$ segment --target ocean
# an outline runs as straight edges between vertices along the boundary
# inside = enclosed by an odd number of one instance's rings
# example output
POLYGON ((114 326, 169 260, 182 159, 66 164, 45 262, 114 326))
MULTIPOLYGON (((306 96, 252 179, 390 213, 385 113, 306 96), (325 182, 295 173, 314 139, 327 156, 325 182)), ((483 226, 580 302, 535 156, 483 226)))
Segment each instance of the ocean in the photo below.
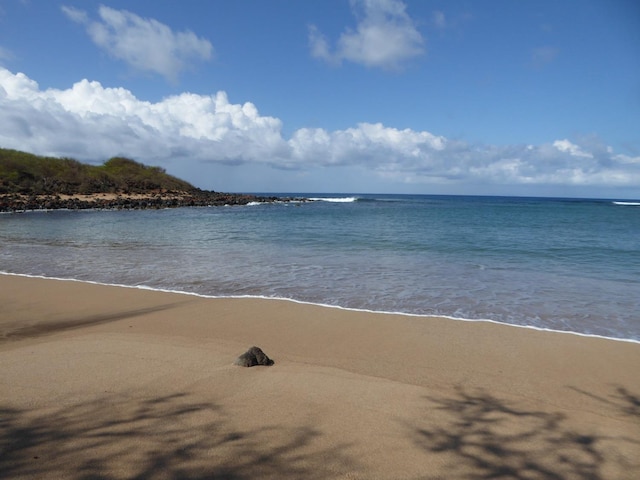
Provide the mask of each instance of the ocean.
POLYGON ((0 268, 2 272, 176 291, 209 296, 249 296, 287 299, 352 309, 480 320, 627 340, 640 341, 640 202, 581 199, 408 195, 328 195, 289 193, 282 196, 305 196, 317 201, 234 206, 122 211, 55 211, 0 215, 0 268))

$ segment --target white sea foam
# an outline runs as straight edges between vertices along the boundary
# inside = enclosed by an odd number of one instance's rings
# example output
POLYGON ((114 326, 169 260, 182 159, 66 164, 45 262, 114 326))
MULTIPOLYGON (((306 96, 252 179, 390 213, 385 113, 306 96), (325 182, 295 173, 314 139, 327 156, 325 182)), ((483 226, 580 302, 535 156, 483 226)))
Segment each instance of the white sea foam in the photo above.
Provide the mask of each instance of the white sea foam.
POLYGON ((611 202, 616 205, 629 206, 640 206, 640 202, 630 202, 616 201, 611 202))
POLYGON ((358 201, 358 197, 311 197, 313 198, 309 198, 309 200, 314 201, 320 201, 338 203, 350 203, 358 201))
POLYGON ((534 326, 500 322, 495 320, 487 319, 471 319, 445 315, 427 314, 419 314, 391 311, 381 311, 358 308, 352 308, 335 305, 304 301, 283 297, 273 297, 261 295, 208 295, 185 291, 152 287, 144 285, 131 285, 84 280, 70 278, 50 277, 39 275, 19 274, 0 271, 0 275, 15 276, 60 281, 74 282, 105 286, 136 289, 192 296, 210 299, 257 299, 275 301, 284 301, 299 304, 316 306, 341 310, 374 314, 391 315, 425 318, 441 318, 454 321, 490 323, 510 327, 553 333, 573 335, 581 337, 592 338, 639 344, 640 340, 611 337, 601 335, 554 329, 534 326))

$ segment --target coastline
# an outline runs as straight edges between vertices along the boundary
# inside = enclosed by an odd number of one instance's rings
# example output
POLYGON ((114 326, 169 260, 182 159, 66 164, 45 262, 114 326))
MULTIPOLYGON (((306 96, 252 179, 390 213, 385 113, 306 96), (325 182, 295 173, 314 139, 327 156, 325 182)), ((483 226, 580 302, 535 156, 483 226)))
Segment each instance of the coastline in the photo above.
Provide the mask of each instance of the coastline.
POLYGON ((19 215, 3 214, 4 271, 54 277, 72 278, 227 296, 241 294, 290 299, 349 308, 481 320, 640 341, 639 300, 634 289, 638 279, 632 263, 637 249, 632 236, 624 234, 624 225, 636 227, 632 209, 590 202, 521 201, 517 199, 479 201, 458 197, 438 202, 426 196, 392 196, 393 201, 368 200, 343 204, 319 201, 300 206, 297 202, 253 205, 245 208, 186 208, 151 210, 36 211, 19 215), (562 235, 542 235, 537 222, 574 226, 562 229, 562 235), (611 228, 588 229, 589 217, 611 224, 611 228), (496 216, 496 221, 473 223, 483 215, 496 216), (459 220, 449 221, 441 213, 446 211, 459 220), (549 220, 558 216, 566 220, 554 223, 549 220), (571 215, 583 218, 572 224, 571 215), (514 221, 518 229, 507 226, 514 221))
POLYGON ((581 337, 640 344, 640 340, 600 335, 567 330, 560 330, 535 326, 501 322, 496 320, 467 318, 444 315, 433 315, 403 312, 354 308, 337 305, 310 302, 284 297, 270 297, 258 295, 207 295, 194 292, 151 287, 143 285, 130 285, 77 279, 15 273, 0 271, 0 275, 13 276, 47 280, 53 280, 65 282, 76 282, 92 284, 100 286, 124 288, 196 297, 206 299, 249 299, 269 301, 279 301, 324 308, 379 315, 422 318, 426 319, 435 318, 452 321, 476 323, 477 322, 549 333, 572 335, 581 337))
POLYGON ((81 194, 44 194, 38 195, 16 194, 0 194, 0 212, 14 213, 33 211, 101 209, 110 210, 154 209, 235 205, 246 205, 254 202, 265 203, 271 203, 281 201, 305 201, 304 199, 282 198, 271 196, 259 196, 248 194, 237 194, 198 190, 189 192, 169 191, 153 191, 146 193, 103 193, 81 194))
POLYGON ((634 478, 640 450, 639 392, 637 384, 640 350, 638 343, 522 328, 487 322, 349 310, 282 300, 253 298, 214 298, 153 290, 0 274, 0 379, 6 428, 0 438, 0 469, 10 478, 53 475, 73 477, 96 475, 106 478, 148 477, 225 478, 475 478, 505 472, 532 478, 634 478), (275 360, 275 366, 245 369, 231 365, 235 357, 256 344, 275 360))

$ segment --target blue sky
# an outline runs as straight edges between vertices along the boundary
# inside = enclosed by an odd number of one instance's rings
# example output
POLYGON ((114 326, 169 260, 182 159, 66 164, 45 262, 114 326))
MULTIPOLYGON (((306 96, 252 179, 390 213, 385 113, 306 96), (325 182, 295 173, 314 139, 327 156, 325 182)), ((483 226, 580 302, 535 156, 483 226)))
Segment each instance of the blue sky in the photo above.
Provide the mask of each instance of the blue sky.
POLYGON ((283 0, 185 1, 0 0, 0 146, 46 155, 65 156, 98 164, 117 154, 160 167, 202 188, 226 191, 372 193, 436 193, 640 198, 640 4, 634 0, 518 1, 283 0))

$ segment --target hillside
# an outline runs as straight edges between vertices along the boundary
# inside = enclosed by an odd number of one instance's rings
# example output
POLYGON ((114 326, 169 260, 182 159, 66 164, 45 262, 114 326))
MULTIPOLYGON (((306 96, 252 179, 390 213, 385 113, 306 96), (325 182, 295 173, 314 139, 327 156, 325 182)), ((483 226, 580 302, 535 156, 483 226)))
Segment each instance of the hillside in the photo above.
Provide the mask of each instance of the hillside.
POLYGON ((87 209, 91 208, 124 209, 166 208, 190 206, 241 205, 253 202, 271 202, 284 199, 243 194, 222 193, 198 189, 187 182, 167 174, 162 168, 144 165, 128 158, 113 157, 100 166, 85 164, 73 159, 40 156, 20 151, 0 148, 0 212, 9 212, 48 209, 87 209))
POLYGON ((189 183, 167 174, 160 167, 150 167, 126 158, 114 157, 99 166, 84 164, 73 159, 46 157, 9 149, 0 149, 0 194, 46 195, 59 194, 67 195, 105 193, 113 193, 136 194, 163 191, 192 192, 198 190, 189 183))

